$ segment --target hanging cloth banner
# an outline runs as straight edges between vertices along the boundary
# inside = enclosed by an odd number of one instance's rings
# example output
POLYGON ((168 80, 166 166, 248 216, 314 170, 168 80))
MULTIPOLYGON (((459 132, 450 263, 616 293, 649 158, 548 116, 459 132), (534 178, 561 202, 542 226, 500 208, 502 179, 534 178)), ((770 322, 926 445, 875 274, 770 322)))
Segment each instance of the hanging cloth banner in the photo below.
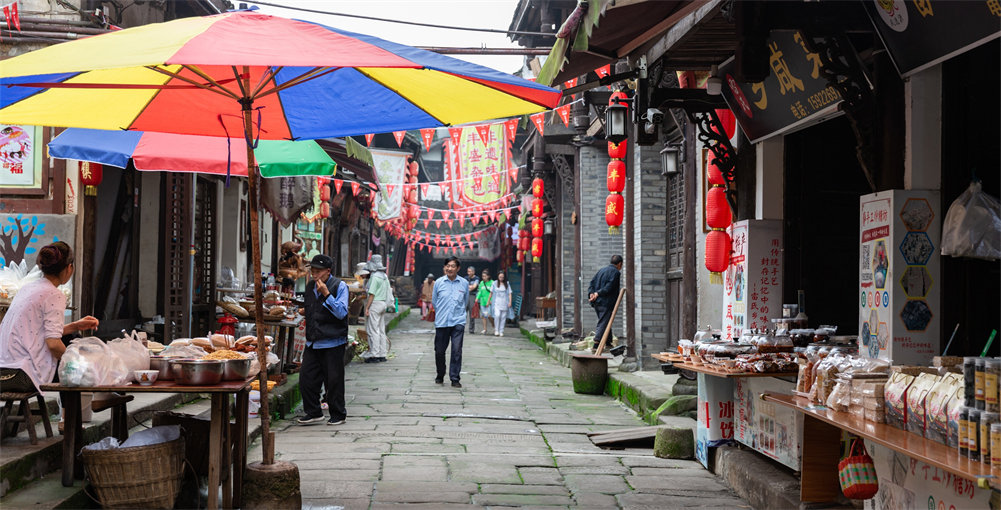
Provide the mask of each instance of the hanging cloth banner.
POLYGON ((541 113, 534 114, 530 116, 531 121, 535 126, 541 137, 544 134, 545 112, 539 112, 541 113))
POLYGON ((402 141, 404 140, 406 133, 405 129, 404 131, 394 131, 393 133, 394 137, 397 142, 399 147, 402 147, 402 141))
POLYGON ((431 144, 434 138, 436 129, 434 128, 425 128, 420 130, 421 137, 425 147, 425 151, 430 151, 431 144))
POLYGON ((446 179, 449 183, 442 185, 450 191, 449 200, 451 209, 492 208, 498 200, 509 193, 507 179, 494 179, 508 167, 508 153, 509 143, 504 133, 504 125, 500 123, 486 125, 486 139, 477 134, 480 126, 471 126, 462 128, 460 142, 447 144, 447 152, 446 179))
POLYGON ((562 121, 566 127, 569 127, 569 120, 571 107, 570 103, 559 107, 555 110, 562 121))
POLYGON ((19 32, 21 31, 17 1, 5 5, 1 7, 4 14, 5 20, 9 31, 12 25, 19 32))
POLYGON ((371 147, 371 143, 375 135, 373 134, 366 134, 364 135, 367 146, 371 147))
POLYGON ((305 210, 312 207, 314 202, 314 191, 315 177, 299 176, 297 177, 281 177, 269 179, 262 179, 261 188, 261 201, 264 208, 277 220, 284 226, 290 225, 305 210))
POLYGON ((409 152, 378 150, 372 150, 375 175, 379 190, 375 195, 373 209, 376 213, 376 218, 384 221, 399 217, 402 211, 403 193, 403 181, 407 166, 407 158, 410 154, 409 152))
POLYGON ((501 253, 501 236, 497 234, 500 232, 496 227, 490 227, 483 232, 479 237, 478 248, 478 258, 485 261, 492 261, 497 259, 501 253))

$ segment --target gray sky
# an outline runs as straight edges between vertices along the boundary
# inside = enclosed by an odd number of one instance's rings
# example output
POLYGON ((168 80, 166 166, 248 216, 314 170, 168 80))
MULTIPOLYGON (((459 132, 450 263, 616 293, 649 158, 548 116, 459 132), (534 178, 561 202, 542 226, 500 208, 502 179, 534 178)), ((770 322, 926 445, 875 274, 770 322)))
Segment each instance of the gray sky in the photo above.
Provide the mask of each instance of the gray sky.
MULTIPOLYGON (((331 11, 408 21, 474 28, 507 29, 513 17, 518 0, 336 0, 267 0, 273 3, 326 11, 331 11)), ((414 26, 311 13, 265 6, 259 6, 261 12, 290 18, 308 20, 338 28, 375 36, 394 42, 415 46, 486 47, 494 48, 505 47, 513 48, 518 47, 504 34, 463 31, 414 26)), ((523 61, 523 56, 479 56, 451 55, 507 73, 512 73, 520 69, 523 61)))

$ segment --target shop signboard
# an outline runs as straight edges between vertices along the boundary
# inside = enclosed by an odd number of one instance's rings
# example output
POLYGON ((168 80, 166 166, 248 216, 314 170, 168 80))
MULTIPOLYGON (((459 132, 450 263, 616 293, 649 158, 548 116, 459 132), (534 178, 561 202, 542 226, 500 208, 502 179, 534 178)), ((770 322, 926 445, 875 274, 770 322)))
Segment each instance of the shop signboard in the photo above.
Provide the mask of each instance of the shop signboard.
POLYGON ((822 72, 823 65, 819 55, 809 51, 801 33, 797 31, 772 30, 767 42, 769 57, 770 74, 760 83, 747 83, 739 81, 733 76, 735 66, 733 58, 720 66, 718 75, 723 81, 721 92, 726 102, 734 113, 741 127, 752 143, 827 119, 838 114, 837 105, 842 99, 839 92, 829 85, 822 72))
POLYGON ((795 383, 773 378, 735 378, 734 402, 735 406, 734 436, 737 441, 779 462, 794 470, 800 470, 802 446, 803 414, 786 407, 762 400, 759 395, 766 391, 781 394, 791 394, 795 388, 795 383))
POLYGON ((732 444, 734 435, 734 422, 733 417, 734 409, 733 396, 734 386, 731 379, 706 375, 699 372, 698 377, 698 394, 696 436, 696 457, 704 466, 709 467, 709 448, 732 444))
POLYGON ((880 488, 874 497, 865 501, 865 510, 900 510, 926 508, 931 510, 990 509, 991 490, 978 488, 973 480, 960 477, 877 444, 872 441, 866 441, 866 448, 873 460, 880 488))
POLYGON ((863 3, 870 18, 899 72, 904 78, 1001 36, 1001 2, 994 0, 965 1, 899 0, 867 0, 863 3))
POLYGON ((940 310, 940 285, 935 281, 939 275, 941 229, 939 219, 939 195, 937 191, 913 190, 889 190, 860 197, 859 295, 859 350, 863 356, 883 359, 896 364, 929 364, 932 357, 940 352, 940 322, 937 317, 940 310))
POLYGON ((733 223, 727 230, 732 240, 731 263, 724 275, 724 299, 722 313, 722 337, 726 340, 735 340, 747 328, 760 330, 771 327, 770 318, 781 318, 783 281, 782 258, 782 224, 780 220, 744 220, 733 223))

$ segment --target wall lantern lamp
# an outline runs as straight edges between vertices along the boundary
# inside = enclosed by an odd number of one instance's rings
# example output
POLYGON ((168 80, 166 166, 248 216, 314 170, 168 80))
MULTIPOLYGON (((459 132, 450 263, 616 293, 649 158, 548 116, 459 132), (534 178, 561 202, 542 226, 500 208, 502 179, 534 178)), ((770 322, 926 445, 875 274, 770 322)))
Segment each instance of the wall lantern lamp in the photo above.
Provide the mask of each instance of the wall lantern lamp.
POLYGON ((553 233, 554 225, 553 220, 549 219, 544 221, 544 234, 547 235, 552 235, 553 233))
POLYGON ((617 102, 613 102, 606 107, 605 114, 605 135, 606 139, 616 144, 619 143, 627 138, 628 118, 628 106, 617 102))
POLYGON ((676 175, 680 170, 680 147, 676 145, 667 145, 660 151, 661 161, 661 175, 668 176, 676 175))

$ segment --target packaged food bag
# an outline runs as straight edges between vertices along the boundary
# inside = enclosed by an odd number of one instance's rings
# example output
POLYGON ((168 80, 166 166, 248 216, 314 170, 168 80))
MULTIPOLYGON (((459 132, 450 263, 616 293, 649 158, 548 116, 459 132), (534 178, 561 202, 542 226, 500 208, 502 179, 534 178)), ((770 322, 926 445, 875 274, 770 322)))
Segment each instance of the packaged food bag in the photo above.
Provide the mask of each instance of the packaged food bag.
POLYGON ((907 416, 906 412, 907 394, 908 390, 914 381, 916 377, 900 372, 893 372, 884 390, 886 423, 903 430, 906 430, 906 422, 907 416))
POLYGON ((909 389, 907 395, 906 411, 907 413, 907 430, 924 437, 926 425, 926 398, 934 386, 941 381, 941 377, 934 374, 923 373, 919 375, 909 389))
POLYGON ((1001 204, 998 199, 982 191, 982 187, 980 181, 974 181, 950 206, 944 219, 942 229, 942 255, 956 256, 995 260, 1001 258, 1001 204))
POLYGON ((73 340, 61 358, 58 370, 60 383, 69 386, 89 387, 103 385, 122 385, 128 382, 131 372, 121 358, 101 340, 96 337, 88 337, 73 340))
POLYGON ((138 341, 131 338, 118 338, 108 342, 107 347, 118 355, 125 364, 128 369, 128 373, 127 382, 132 382, 134 377, 133 374, 135 370, 149 370, 150 364, 150 359, 149 350, 138 341))

